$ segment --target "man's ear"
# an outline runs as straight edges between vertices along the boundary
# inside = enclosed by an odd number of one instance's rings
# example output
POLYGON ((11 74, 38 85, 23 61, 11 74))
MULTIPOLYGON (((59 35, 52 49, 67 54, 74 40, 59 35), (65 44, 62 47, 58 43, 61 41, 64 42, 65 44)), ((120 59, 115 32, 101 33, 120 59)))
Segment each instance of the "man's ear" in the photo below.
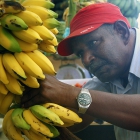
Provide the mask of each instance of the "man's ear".
POLYGON ((129 41, 130 33, 129 29, 127 25, 124 21, 120 20, 116 21, 114 24, 114 28, 117 32, 117 33, 121 35, 121 37, 123 40, 125 45, 127 45, 128 41, 129 41))

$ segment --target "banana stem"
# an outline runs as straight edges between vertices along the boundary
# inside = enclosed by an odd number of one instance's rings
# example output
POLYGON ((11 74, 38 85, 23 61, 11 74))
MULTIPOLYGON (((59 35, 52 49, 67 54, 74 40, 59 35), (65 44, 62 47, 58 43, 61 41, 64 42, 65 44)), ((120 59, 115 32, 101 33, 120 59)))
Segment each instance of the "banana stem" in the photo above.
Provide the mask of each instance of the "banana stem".
POLYGON ((76 136, 66 128, 63 127, 59 127, 58 129, 60 133, 61 134, 57 137, 61 140, 82 140, 76 136))

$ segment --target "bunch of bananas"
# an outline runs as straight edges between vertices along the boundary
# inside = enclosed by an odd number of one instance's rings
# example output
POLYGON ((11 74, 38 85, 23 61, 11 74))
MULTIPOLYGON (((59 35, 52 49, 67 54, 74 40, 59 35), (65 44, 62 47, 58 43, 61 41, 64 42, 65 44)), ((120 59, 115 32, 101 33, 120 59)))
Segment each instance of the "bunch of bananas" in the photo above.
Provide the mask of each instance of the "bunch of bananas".
POLYGON ((2 125, 4 133, 9 140, 23 140, 27 137, 30 140, 49 140, 52 138, 58 137, 60 133, 56 127, 66 127, 74 125, 76 123, 80 123, 82 120, 75 112, 57 104, 51 103, 45 103, 47 104, 40 105, 36 105, 32 106, 27 109, 21 108, 11 108, 6 114, 3 121, 3 125, 2 125))
POLYGON ((41 0, 24 0, 9 1, 11 0, 6 1, 0 0, 0 59, 0 114, 6 114, 10 105, 14 102, 19 102, 20 98, 23 93, 24 89, 24 85, 33 88, 38 88, 39 86, 38 79, 44 79, 46 74, 53 75, 57 74, 52 63, 47 57, 44 53, 56 53, 56 49, 58 42, 56 36, 58 33, 57 27, 59 27, 60 23, 57 19, 58 14, 51 10, 55 5, 51 1, 41 0))
POLYGON ((137 19, 139 15, 140 11, 140 1, 136 0, 108 0, 108 2, 110 2, 118 6, 120 9, 122 13, 129 21, 131 26, 134 27, 138 27, 137 19))

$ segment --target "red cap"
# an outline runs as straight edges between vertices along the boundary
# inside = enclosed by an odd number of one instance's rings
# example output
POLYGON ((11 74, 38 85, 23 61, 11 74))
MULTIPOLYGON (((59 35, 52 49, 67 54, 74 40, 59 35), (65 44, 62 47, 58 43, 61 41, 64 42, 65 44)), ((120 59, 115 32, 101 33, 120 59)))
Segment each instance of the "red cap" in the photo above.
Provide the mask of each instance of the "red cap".
POLYGON ((118 20, 123 20, 130 28, 130 25, 126 17, 123 16, 120 10, 117 6, 110 3, 95 3, 97 4, 92 4, 88 6, 83 8, 75 15, 70 24, 70 32, 69 36, 62 40, 58 45, 58 53, 63 56, 67 56, 72 54, 73 52, 71 47, 68 42, 69 38, 71 38, 77 36, 83 35, 95 30, 105 23, 109 23, 113 24, 114 22, 118 20))

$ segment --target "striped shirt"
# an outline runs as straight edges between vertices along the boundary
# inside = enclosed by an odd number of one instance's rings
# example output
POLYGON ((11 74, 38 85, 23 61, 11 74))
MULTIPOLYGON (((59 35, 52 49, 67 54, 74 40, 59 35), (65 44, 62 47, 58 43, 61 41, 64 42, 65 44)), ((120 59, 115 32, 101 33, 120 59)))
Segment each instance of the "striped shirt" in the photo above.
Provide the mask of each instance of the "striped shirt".
MULTIPOLYGON (((101 91, 108 92, 116 94, 140 94, 140 38, 140 30, 139 30, 135 28, 136 32, 136 41, 135 48, 131 64, 129 72, 128 81, 128 85, 124 88, 121 84, 120 78, 113 81, 106 83, 102 83, 98 78, 94 77, 93 78, 91 81, 87 82, 87 84, 83 87, 86 88, 101 91)), ((116 135, 116 140, 140 140, 140 132, 137 132, 128 130, 115 126, 114 125, 115 137, 116 135)))

